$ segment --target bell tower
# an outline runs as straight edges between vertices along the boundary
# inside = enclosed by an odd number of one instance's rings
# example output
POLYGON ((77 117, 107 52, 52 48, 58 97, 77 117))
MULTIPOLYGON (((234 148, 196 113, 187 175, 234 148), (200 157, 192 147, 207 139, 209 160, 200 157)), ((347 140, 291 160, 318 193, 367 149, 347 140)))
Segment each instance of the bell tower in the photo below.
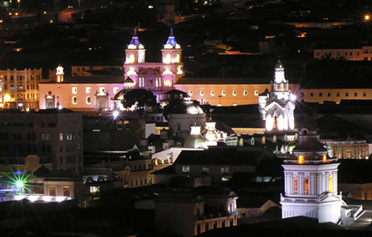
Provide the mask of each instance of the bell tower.
POLYGON ((182 56, 182 51, 181 47, 177 42, 174 35, 173 34, 173 30, 171 27, 170 34, 166 43, 161 50, 162 52, 162 64, 163 62, 162 71, 163 85, 166 87, 173 87, 175 82, 184 75, 183 69, 182 56))
MULTIPOLYGON (((349 206, 343 201, 340 193, 338 193, 338 169, 339 163, 335 157, 330 157, 327 152, 325 145, 320 142, 320 138, 313 126, 308 129, 304 128, 300 132, 298 142, 290 158, 284 160, 283 169, 284 167, 284 194, 281 194, 282 218, 288 218, 298 216, 304 216, 318 219, 318 223, 332 222, 338 224, 346 225, 351 223, 362 215, 364 211, 361 206, 349 206)), ((308 121, 306 125, 311 125, 308 121)), ((314 119, 312 124, 315 124, 314 119)))
POLYGON ((123 66, 124 70, 124 80, 126 80, 129 76, 134 82, 136 88, 140 82, 138 80, 138 73, 140 66, 140 64, 145 63, 145 50, 144 46, 140 43, 137 34, 137 30, 135 29, 131 40, 130 43, 125 50, 126 58, 126 59, 123 66))
POLYGON ((261 114, 262 119, 265 120, 265 127, 267 132, 273 132, 294 131, 294 113, 296 97, 289 89, 289 84, 285 77, 284 67, 280 59, 279 59, 275 67, 274 81, 271 81, 270 91, 268 90, 259 95, 259 110, 261 114))

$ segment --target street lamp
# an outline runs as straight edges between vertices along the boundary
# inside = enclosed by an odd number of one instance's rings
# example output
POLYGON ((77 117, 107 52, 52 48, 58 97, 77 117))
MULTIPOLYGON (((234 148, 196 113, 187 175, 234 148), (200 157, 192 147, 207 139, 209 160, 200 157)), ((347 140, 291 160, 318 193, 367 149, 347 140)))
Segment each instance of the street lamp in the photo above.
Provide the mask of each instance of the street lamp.
POLYGON ((371 20, 371 15, 369 14, 365 14, 364 17, 364 21, 366 22, 371 20))

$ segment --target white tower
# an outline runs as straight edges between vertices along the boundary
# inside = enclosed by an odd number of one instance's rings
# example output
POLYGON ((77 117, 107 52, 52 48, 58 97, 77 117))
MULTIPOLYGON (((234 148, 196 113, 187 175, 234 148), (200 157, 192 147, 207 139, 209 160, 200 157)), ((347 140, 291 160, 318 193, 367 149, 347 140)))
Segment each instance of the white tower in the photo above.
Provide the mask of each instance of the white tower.
POLYGON ((161 51, 162 51, 162 61, 163 65, 162 76, 164 87, 173 87, 174 83, 180 78, 184 75, 183 69, 182 56, 182 51, 181 47, 177 42, 173 34, 173 29, 171 28, 170 34, 166 43, 161 51))
POLYGON ((142 87, 144 86, 140 84, 145 82, 139 81, 138 79, 138 75, 137 73, 139 69, 139 64, 144 63, 145 61, 145 50, 144 46, 140 43, 137 34, 136 30, 135 28, 134 33, 134 34, 130 42, 130 43, 127 47, 127 49, 125 49, 126 59, 123 66, 125 74, 124 75, 124 80, 128 78, 129 77, 133 80, 137 88, 138 87, 142 87))
POLYGON ((57 80, 55 81, 59 82, 63 82, 64 80, 64 69, 60 64, 56 69, 56 78, 57 80))
POLYGON ((336 158, 329 157, 325 146, 320 141, 316 131, 310 131, 303 128, 300 132, 299 139, 291 157, 285 160, 283 165, 284 171, 284 182, 285 188, 284 192, 281 196, 282 214, 282 218, 288 218, 298 216, 306 216, 318 219, 319 223, 330 222, 337 223, 341 223, 341 206, 345 205, 340 194, 338 194, 337 179, 337 173, 339 164, 336 158))
POLYGON ((271 91, 266 90, 266 91, 259 95, 259 110, 261 114, 262 119, 266 121, 265 126, 267 132, 274 131, 290 131, 294 130, 294 113, 296 96, 292 94, 289 88, 289 84, 285 77, 284 69, 283 65, 279 59, 275 67, 275 77, 274 81, 271 81, 271 91))

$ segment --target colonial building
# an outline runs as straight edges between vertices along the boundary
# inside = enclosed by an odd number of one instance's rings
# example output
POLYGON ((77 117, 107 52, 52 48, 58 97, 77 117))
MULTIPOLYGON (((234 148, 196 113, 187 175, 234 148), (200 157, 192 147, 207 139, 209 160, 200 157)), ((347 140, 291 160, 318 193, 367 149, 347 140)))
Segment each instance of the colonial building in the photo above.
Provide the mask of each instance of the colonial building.
POLYGON ((289 89, 289 84, 285 77, 284 66, 279 59, 275 67, 275 79, 271 83, 271 91, 267 90, 259 96, 259 110, 261 114, 262 119, 266 121, 265 128, 266 126, 266 131, 288 131, 294 130, 294 113, 296 97, 289 89))
POLYGON ((342 59, 340 58, 350 61, 371 61, 372 57, 372 46, 363 46, 359 48, 330 48, 318 49, 314 49, 314 58, 317 59, 322 59, 326 58, 333 59, 342 59))
POLYGON ((129 77, 135 82, 134 88, 143 88, 152 90, 156 96, 158 101, 164 100, 163 94, 168 91, 174 88, 174 84, 184 75, 183 68, 183 64, 181 60, 182 54, 181 46, 177 43, 173 33, 172 28, 170 34, 166 43, 161 51, 162 53, 162 62, 157 62, 153 63, 145 61, 145 47, 141 44, 135 31, 130 43, 125 51, 126 53, 126 59, 123 66, 125 79, 129 77))
POLYGON ((43 82, 42 75, 42 69, 33 69, 27 68, 23 70, 13 69, 0 70, 0 106, 7 108, 32 109, 39 109, 39 83, 43 82))
POLYGON ((288 218, 298 216, 305 216, 318 219, 318 223, 332 222, 338 224, 348 225, 361 216, 363 211, 361 206, 347 206, 338 192, 338 186, 337 168, 339 165, 336 158, 328 155, 326 147, 321 143, 315 129, 310 122, 309 130, 304 127, 300 133, 299 139, 291 157, 284 160, 283 169, 284 167, 284 192, 281 196, 282 214, 282 218, 288 218))
POLYGON ((63 107, 73 110, 84 111, 111 110, 116 108, 115 96, 121 89, 129 89, 125 86, 125 82, 131 81, 130 89, 134 89, 138 88, 149 89, 153 92, 159 102, 164 99, 163 94, 168 91, 174 89, 174 83, 184 75, 183 68, 183 64, 181 60, 182 54, 181 46, 177 43, 172 30, 162 50, 162 62, 146 62, 145 57, 145 48, 140 42, 138 37, 136 31, 125 51, 125 61, 121 71, 115 66, 72 66, 72 77, 64 76, 62 67, 58 67, 56 71, 56 76, 50 77, 56 81, 40 84, 39 91, 41 98, 39 102, 40 109, 63 107))

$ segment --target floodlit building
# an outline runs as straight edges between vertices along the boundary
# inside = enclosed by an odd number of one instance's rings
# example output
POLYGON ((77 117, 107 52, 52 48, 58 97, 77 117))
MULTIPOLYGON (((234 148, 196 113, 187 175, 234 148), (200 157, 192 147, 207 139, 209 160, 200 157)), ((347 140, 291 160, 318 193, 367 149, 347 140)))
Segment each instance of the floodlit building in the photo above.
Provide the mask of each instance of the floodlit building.
POLYGON ((259 95, 259 110, 261 114, 262 119, 266 121, 265 127, 267 132, 274 131, 289 131, 294 130, 295 126, 294 121, 294 113, 296 97, 294 94, 292 94, 289 88, 289 82, 285 78, 284 66, 279 59, 275 67, 275 79, 271 83, 271 91, 267 90, 259 95))
POLYGON ((303 128, 300 133, 299 139, 291 157, 284 160, 283 169, 284 167, 284 194, 281 194, 282 218, 288 218, 298 216, 304 216, 318 219, 318 223, 332 222, 336 224, 349 225, 361 216, 364 212, 361 205, 348 206, 342 199, 342 195, 338 192, 338 168, 339 164, 336 158, 328 155, 326 147, 321 143, 314 127, 308 122, 309 129, 303 128))
POLYGON ((39 83, 43 82, 42 75, 42 68, 37 69, 35 68, 33 69, 27 68, 23 70, 13 69, 0 70, 0 106, 5 108, 34 109, 39 109, 39 83))

